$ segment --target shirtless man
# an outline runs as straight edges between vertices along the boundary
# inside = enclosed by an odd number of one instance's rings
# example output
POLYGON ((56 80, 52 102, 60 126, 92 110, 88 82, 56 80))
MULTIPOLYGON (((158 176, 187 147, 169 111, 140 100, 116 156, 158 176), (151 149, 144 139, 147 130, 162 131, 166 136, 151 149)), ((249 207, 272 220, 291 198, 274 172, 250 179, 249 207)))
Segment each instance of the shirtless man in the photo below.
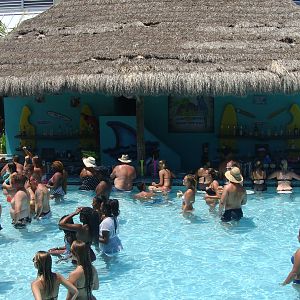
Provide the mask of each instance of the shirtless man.
POLYGON ((164 160, 160 160, 158 164, 159 168, 159 179, 160 179, 159 183, 152 182, 152 185, 148 187, 150 191, 168 192, 171 190, 172 184, 172 179, 176 177, 175 176, 169 169, 166 164, 166 161, 164 160))
POLYGON ((42 184, 40 175, 36 173, 33 173, 30 178, 30 185, 31 189, 34 193, 35 205, 35 214, 34 218, 37 219, 43 219, 47 218, 51 216, 50 206, 49 201, 50 197, 50 193, 46 185, 42 184))
MULTIPOLYGON (((18 174, 23 174, 23 165, 19 163, 19 157, 18 155, 14 155, 12 159, 12 162, 15 163, 16 167, 16 170, 18 174)), ((8 162, 2 169, 0 174, 1 174, 2 177, 7 171, 8 169, 8 162)))
POLYGON ((26 226, 26 224, 31 222, 30 215, 30 201, 29 196, 24 186, 25 182, 26 182, 26 178, 24 175, 18 174, 12 178, 12 183, 16 190, 16 192, 14 196, 11 201, 11 205, 10 214, 15 228, 22 228, 26 226))
POLYGON ((127 154, 123 154, 120 159, 119 157, 118 159, 122 164, 116 166, 113 170, 110 176, 111 179, 114 179, 114 185, 117 190, 122 191, 131 191, 133 187, 133 181, 136 177, 136 172, 134 167, 129 165, 131 162, 127 154))
POLYGON ((295 173, 291 171, 288 171, 288 164, 287 160, 282 160, 280 166, 281 170, 273 172, 273 173, 268 176, 268 179, 271 179, 276 178, 278 182, 277 191, 292 191, 293 187, 292 189, 291 183, 292 179, 295 179, 300 180, 300 176, 295 173))
POLYGON ((247 200, 247 196, 245 188, 242 186, 243 178, 238 167, 234 167, 225 173, 225 177, 228 179, 229 183, 225 185, 223 191, 219 205, 219 213, 223 222, 227 222, 233 220, 239 221, 243 217, 243 213, 241 207, 241 206, 246 204, 247 200), (223 213, 224 206, 226 211, 223 213))

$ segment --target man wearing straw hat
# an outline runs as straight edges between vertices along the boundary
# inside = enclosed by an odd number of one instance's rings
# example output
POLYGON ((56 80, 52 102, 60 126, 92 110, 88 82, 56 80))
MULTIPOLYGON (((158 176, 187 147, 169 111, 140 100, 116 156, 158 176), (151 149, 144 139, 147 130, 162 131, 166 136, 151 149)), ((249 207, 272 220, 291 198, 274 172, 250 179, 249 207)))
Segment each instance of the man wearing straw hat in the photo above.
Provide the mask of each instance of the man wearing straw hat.
POLYGON ((242 186, 243 178, 238 167, 234 167, 225 173, 225 177, 228 179, 229 183, 226 185, 224 187, 219 205, 219 212, 220 216, 222 215, 221 219, 224 223, 232 220, 239 221, 243 216, 243 212, 241 208, 242 205, 246 204, 247 200, 247 196, 245 188, 242 186), (225 207, 225 213, 222 212, 225 207))
POLYGON ((130 165, 131 161, 131 160, 127 154, 122 154, 122 156, 118 159, 121 163, 122 164, 116 166, 113 170, 110 176, 112 180, 113 178, 114 180, 114 186, 115 190, 120 191, 131 191, 133 187, 133 181, 136 177, 136 172, 134 167, 130 165))

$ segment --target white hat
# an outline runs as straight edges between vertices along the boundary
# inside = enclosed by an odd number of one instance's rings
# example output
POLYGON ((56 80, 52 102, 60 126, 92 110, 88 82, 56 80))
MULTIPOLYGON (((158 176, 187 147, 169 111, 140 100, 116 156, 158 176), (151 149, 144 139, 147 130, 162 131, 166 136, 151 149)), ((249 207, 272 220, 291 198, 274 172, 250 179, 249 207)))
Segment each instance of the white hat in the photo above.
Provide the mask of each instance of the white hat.
POLYGON ((130 163, 132 161, 127 154, 122 154, 121 158, 118 158, 119 161, 123 163, 130 163))
POLYGON ((94 168, 97 167, 96 162, 94 157, 86 157, 88 158, 83 158, 82 160, 84 164, 86 167, 90 167, 94 168))
POLYGON ((233 168, 225 173, 225 177, 231 182, 235 183, 239 183, 243 182, 243 178, 240 172, 240 169, 237 167, 233 167, 233 168))

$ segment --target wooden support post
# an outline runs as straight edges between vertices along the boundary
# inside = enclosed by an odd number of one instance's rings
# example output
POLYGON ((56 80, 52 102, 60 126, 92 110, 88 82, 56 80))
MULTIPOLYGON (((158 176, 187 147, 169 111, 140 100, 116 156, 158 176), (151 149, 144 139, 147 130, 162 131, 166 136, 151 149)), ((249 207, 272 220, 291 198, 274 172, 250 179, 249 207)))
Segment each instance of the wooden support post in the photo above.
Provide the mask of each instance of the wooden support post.
POLYGON ((137 97, 136 98, 136 124, 137 144, 137 157, 138 175, 140 176, 144 176, 144 170, 145 170, 144 166, 145 158, 145 150, 144 129, 144 98, 139 96, 137 97))

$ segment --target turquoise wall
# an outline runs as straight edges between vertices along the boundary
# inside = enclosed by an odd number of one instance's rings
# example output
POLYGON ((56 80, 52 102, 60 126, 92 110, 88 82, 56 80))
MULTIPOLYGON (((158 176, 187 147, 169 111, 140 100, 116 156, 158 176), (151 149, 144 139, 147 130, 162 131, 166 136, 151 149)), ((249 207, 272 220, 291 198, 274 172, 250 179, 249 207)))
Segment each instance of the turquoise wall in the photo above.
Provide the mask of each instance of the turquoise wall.
MULTIPOLYGON (((247 126, 248 131, 253 129, 255 122, 258 122, 258 126, 266 133, 270 130, 280 132, 280 128, 291 122, 291 115, 288 110, 293 103, 299 104, 300 100, 300 95, 274 95, 266 96, 264 102, 259 104, 256 96, 239 97, 228 96, 224 97, 216 97, 214 103, 214 133, 168 133, 168 96, 150 97, 145 97, 145 127, 158 138, 167 146, 173 149, 176 153, 180 155, 183 169, 187 170, 196 168, 200 166, 202 150, 202 144, 208 142, 210 151, 210 159, 214 160, 218 158, 219 139, 218 136, 222 114, 226 104, 231 103, 234 107, 242 109, 255 115, 255 118, 250 118, 237 112, 238 123, 247 126), (282 113, 272 119, 268 119, 269 114, 281 108, 287 108, 282 113)), ((10 154, 16 153, 15 149, 19 146, 19 140, 13 137, 19 133, 19 118, 23 106, 28 105, 32 112, 30 123, 37 125, 37 134, 49 133, 51 131, 56 132, 60 130, 74 130, 78 127, 80 115, 80 110, 83 104, 88 104, 92 109, 95 116, 110 116, 115 115, 115 105, 112 97, 101 95, 80 95, 80 105, 74 108, 70 106, 70 100, 73 94, 66 94, 62 95, 53 95, 45 97, 45 102, 37 103, 33 97, 19 98, 5 98, 4 102, 7 140, 7 152, 10 154), (47 115, 47 111, 55 111, 65 115, 72 119, 72 121, 65 121, 53 118, 47 115), (51 122, 48 124, 37 124, 43 122, 51 122)), ((243 138, 237 138, 238 151, 239 156, 253 156, 256 144, 269 144, 272 151, 278 152, 286 147, 286 139, 283 135, 282 138, 276 137, 277 138, 269 137, 263 140, 255 137, 243 138)), ((44 147, 54 146, 58 151, 71 150, 78 147, 78 140, 69 139, 65 141, 57 140, 57 141, 50 139, 38 141, 37 148, 39 150, 44 147)))

